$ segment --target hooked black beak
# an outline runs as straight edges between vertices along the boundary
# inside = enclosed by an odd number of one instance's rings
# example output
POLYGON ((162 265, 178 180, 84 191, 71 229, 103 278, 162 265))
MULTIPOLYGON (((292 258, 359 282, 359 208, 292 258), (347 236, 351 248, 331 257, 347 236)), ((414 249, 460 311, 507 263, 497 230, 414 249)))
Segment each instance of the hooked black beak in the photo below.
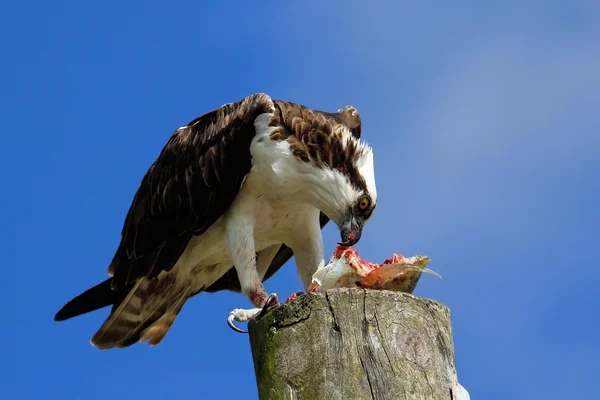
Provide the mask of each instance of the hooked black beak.
POLYGON ((360 239, 362 231, 362 226, 360 222, 355 217, 352 212, 349 212, 344 218, 340 224, 339 229, 340 227, 341 240, 340 245, 348 247, 355 245, 360 239))

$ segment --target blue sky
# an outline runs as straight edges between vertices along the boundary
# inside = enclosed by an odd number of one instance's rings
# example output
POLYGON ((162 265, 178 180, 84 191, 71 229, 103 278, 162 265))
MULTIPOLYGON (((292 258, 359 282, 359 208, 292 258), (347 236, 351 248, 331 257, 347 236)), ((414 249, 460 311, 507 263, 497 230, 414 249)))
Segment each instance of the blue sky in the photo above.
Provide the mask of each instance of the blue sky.
MULTIPOLYGON (((597 288, 600 182, 600 73, 600 5, 592 0, 563 2, 454 2, 448 5, 402 2, 229 2, 207 7, 196 1, 128 4, 117 2, 5 2, 0 13, 0 41, 2 51, 0 113, 3 122, 2 191, 4 267, 2 298, 6 315, 1 333, 8 398, 121 399, 132 397, 224 399, 257 398, 248 337, 234 333, 224 324, 227 311, 247 304, 242 296, 228 293, 201 295, 188 302, 163 343, 154 349, 141 344, 124 350, 101 352, 89 345, 89 339, 106 316, 106 309, 57 325, 51 318, 67 299, 103 279, 118 241, 123 220, 141 178, 175 129, 208 110, 258 91, 320 109, 335 110, 352 103, 363 118, 363 133, 374 149, 379 205, 357 248, 364 258, 377 262, 395 253, 429 255, 443 281, 425 275, 414 294, 443 302, 451 308, 459 379, 474 399, 592 398, 596 388, 600 299, 597 288)), ((292 262, 265 285, 283 297, 301 288, 292 262)), ((329 255, 339 237, 333 226, 325 228, 326 251, 329 255)))

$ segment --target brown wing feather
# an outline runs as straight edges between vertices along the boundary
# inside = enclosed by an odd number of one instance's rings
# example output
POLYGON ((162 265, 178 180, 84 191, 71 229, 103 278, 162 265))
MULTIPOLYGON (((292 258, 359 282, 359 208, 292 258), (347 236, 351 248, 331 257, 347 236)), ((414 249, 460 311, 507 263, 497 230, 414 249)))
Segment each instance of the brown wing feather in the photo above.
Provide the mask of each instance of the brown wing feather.
POLYGON ((254 121, 259 114, 274 111, 273 103, 267 95, 259 93, 204 114, 173 134, 155 162, 146 173, 134 198, 123 227, 121 243, 109 267, 109 273, 113 274, 112 288, 122 288, 142 277, 154 277, 162 271, 171 269, 184 250, 192 235, 201 234, 225 212, 235 197, 245 176, 251 167, 250 143, 255 134, 254 121))

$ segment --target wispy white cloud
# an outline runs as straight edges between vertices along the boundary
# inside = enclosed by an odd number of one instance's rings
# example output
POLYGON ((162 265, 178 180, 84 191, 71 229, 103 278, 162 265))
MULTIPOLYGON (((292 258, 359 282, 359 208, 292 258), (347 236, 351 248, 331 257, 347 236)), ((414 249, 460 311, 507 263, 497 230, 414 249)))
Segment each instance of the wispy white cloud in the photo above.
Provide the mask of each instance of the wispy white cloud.
MULTIPOLYGON (((418 224, 426 213, 442 235, 466 217, 479 213, 495 213, 506 214, 508 222, 526 213, 531 224, 547 218, 544 206, 530 213, 529 206, 547 196, 548 188, 573 184, 578 174, 599 174, 600 136, 600 116, 593 108, 600 89, 600 53, 592 36, 551 47, 547 41, 514 34, 509 31, 502 34, 495 33, 481 45, 464 51, 445 66, 437 85, 430 86, 412 120, 403 124, 411 139, 400 136, 385 139, 396 141, 396 146, 383 145, 383 140, 373 139, 380 145, 378 182, 387 197, 399 199, 406 210, 417 210, 403 214, 415 228, 432 229, 431 224, 418 224), (390 156, 389 147, 402 150, 397 157, 390 156), (407 195, 412 190, 419 195, 407 195), (396 175, 386 174, 395 169, 396 175), (409 189, 402 183, 410 183, 409 189)), ((394 125, 394 118, 379 120, 380 128, 394 125)), ((563 196, 544 200, 558 206, 556 200, 564 200, 563 196)))

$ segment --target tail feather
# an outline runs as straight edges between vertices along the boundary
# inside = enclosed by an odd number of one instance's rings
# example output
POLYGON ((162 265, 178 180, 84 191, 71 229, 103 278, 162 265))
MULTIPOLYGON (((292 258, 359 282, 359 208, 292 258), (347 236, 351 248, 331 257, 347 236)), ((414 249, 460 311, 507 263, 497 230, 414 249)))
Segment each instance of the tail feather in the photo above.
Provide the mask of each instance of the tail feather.
POLYGON ((111 290, 111 278, 110 278, 87 290, 71 300, 62 307, 56 314, 54 318, 55 321, 62 321, 118 303, 121 297, 122 296, 111 290))
POLYGON ((187 296, 182 296, 171 308, 171 310, 165 313, 156 321, 142 331, 139 336, 139 342, 146 342, 151 346, 158 345, 164 338, 167 332, 172 325, 187 299, 187 296))
POLYGON ((100 328, 91 339, 92 344, 101 349, 106 349, 116 347, 126 347, 139 342, 147 342, 151 345, 155 345, 162 341, 188 297, 191 285, 176 281, 175 276, 171 274, 165 274, 156 278, 150 279, 143 278, 138 280, 125 299, 112 312, 100 328))

